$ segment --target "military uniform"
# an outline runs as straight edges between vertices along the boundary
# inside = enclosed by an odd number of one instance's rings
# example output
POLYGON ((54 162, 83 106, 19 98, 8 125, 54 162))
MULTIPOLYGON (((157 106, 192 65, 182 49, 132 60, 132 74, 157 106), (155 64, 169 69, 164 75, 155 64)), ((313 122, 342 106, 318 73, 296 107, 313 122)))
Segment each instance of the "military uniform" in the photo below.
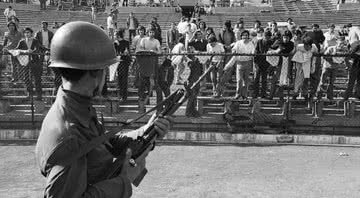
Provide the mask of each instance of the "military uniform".
POLYGON ((103 134, 104 132, 103 126, 98 122, 95 109, 92 107, 91 98, 79 95, 79 94, 60 88, 55 102, 49 111, 43 122, 36 148, 36 158, 42 174, 46 177, 46 185, 44 197, 106 197, 110 198, 129 197, 133 194, 130 180, 126 177, 120 176, 110 179, 106 179, 106 172, 113 161, 113 156, 105 144, 101 144, 86 154, 68 164, 63 164, 67 158, 76 154, 79 149, 95 138, 103 134))

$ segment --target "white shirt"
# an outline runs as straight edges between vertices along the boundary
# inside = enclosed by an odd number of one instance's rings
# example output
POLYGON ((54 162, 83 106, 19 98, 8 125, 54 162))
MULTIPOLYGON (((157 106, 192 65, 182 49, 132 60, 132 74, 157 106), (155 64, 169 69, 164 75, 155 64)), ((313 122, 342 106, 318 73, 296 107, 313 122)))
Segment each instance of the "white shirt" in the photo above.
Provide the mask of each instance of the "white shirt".
POLYGON ((9 18, 12 16, 16 16, 16 12, 12 9, 11 10, 8 8, 6 8, 4 12, 4 15, 9 18))
MULTIPOLYGON (((209 54, 214 53, 224 53, 225 51, 223 44, 219 43, 216 43, 214 47, 213 48, 209 42, 206 47, 209 54)), ((212 60, 212 62, 217 62, 222 60, 223 56, 214 56, 212 60)))
POLYGON ((159 53, 161 53, 161 49, 160 42, 156 39, 154 38, 150 39, 150 37, 146 37, 142 39, 141 38, 140 45, 140 49, 142 50, 149 51, 153 51, 159 53))
POLYGON ((174 53, 180 53, 184 52, 184 48, 185 50, 184 45, 185 44, 179 43, 177 44, 173 47, 173 48, 171 52, 174 53))
POLYGON ((140 49, 140 45, 142 38, 143 38, 145 37, 140 37, 140 35, 136 35, 133 39, 132 43, 132 47, 135 48, 135 52, 139 51, 140 49))
POLYGON ((350 31, 349 32, 349 43, 350 45, 354 43, 355 42, 360 40, 360 28, 358 27, 351 27, 350 31))
POLYGON ((47 48, 49 48, 49 44, 51 44, 49 42, 48 31, 41 30, 43 31, 41 31, 42 35, 42 45, 47 48))
MULTIPOLYGON (((255 46, 252 41, 248 41, 248 43, 245 43, 244 40, 240 40, 236 42, 232 49, 233 52, 236 53, 253 54, 254 54, 255 50, 255 46)), ((240 61, 248 61, 252 60, 253 56, 238 56, 237 60, 240 61)))
POLYGON ((177 27, 178 30, 180 34, 185 34, 188 28, 188 24, 190 24, 186 21, 182 22, 179 22, 179 23, 177 27))
POLYGON ((113 30, 115 28, 113 19, 110 15, 107 19, 107 28, 110 29, 112 28, 113 30))
POLYGON ((330 31, 326 32, 324 35, 325 39, 324 44, 324 48, 331 47, 331 46, 335 46, 337 44, 336 39, 337 39, 336 36, 335 32, 331 33, 330 32, 330 31))

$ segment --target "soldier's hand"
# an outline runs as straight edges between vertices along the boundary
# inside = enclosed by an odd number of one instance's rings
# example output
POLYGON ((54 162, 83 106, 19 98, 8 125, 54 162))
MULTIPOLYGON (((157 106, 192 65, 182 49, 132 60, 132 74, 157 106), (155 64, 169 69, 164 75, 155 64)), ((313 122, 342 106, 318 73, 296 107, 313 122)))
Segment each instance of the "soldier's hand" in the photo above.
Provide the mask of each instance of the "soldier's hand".
POLYGON ((126 152, 126 156, 124 162, 120 175, 123 176, 127 177, 131 182, 132 183, 145 167, 146 163, 146 160, 145 160, 153 146, 154 145, 150 145, 142 155, 141 155, 136 159, 131 159, 131 155, 132 155, 131 149, 128 148, 126 152))
POLYGON ((165 117, 160 117, 156 119, 154 123, 155 127, 155 131, 156 130, 158 134, 158 138, 161 139, 167 134, 171 126, 171 122, 172 123, 174 122, 174 118, 171 116, 163 116, 165 117))

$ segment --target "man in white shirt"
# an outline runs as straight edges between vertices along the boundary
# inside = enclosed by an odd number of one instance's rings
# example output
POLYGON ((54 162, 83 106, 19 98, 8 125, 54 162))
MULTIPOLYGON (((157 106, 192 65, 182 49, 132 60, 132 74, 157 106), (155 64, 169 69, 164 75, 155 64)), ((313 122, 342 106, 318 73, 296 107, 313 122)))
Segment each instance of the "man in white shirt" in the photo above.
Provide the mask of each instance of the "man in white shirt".
MULTIPOLYGON (((223 67, 222 63, 224 59, 224 56, 214 56, 211 61, 211 65, 216 65, 216 67, 211 71, 210 75, 213 87, 213 96, 217 96, 218 95, 217 91, 218 81, 219 83, 222 76, 223 71, 223 67)), ((225 53, 225 50, 223 44, 219 43, 216 38, 215 36, 210 36, 208 40, 207 49, 207 53, 211 54, 214 53, 225 53)))
POLYGON ((111 12, 108 17, 107 20, 107 24, 108 34, 111 39, 114 40, 114 32, 115 26, 113 18, 113 13, 111 12))
MULTIPOLYGON (((41 22, 42 29, 37 32, 36 31, 35 38, 42 44, 43 48, 41 50, 42 53, 46 53, 45 52, 50 50, 50 46, 54 33, 48 30, 48 22, 44 21, 41 22)), ((45 60, 45 65, 47 69, 47 72, 49 75, 50 71, 48 67, 46 66, 49 64, 48 57, 47 55, 47 60, 44 55, 41 55, 40 58, 41 63, 44 63, 44 58, 45 60)))
POLYGON ((359 41, 360 39, 360 28, 357 26, 352 26, 352 24, 349 24, 347 25, 348 29, 348 33, 349 31, 348 36, 349 44, 351 45, 357 41, 359 41))
POLYGON ((137 29, 137 30, 139 34, 134 37, 132 41, 132 45, 131 47, 135 52, 140 51, 140 44, 142 39, 145 38, 146 35, 145 34, 146 30, 144 26, 139 26, 137 29))
POLYGON ((16 12, 13 10, 12 6, 7 6, 9 7, 5 9, 4 14, 4 15, 6 19, 6 23, 9 22, 10 17, 12 16, 16 16, 16 12))
POLYGON ((179 22, 177 26, 177 30, 178 30, 180 34, 185 34, 188 28, 189 20, 187 17, 183 17, 180 22, 179 22))
POLYGON ((153 29, 149 29, 148 32, 148 37, 143 38, 140 43, 140 50, 147 51, 152 51, 157 53, 161 53, 161 49, 160 42, 154 37, 155 35, 155 30, 153 29))
MULTIPOLYGON (((145 110, 145 104, 148 100, 148 96, 153 89, 153 85, 156 89, 157 104, 162 101, 162 92, 159 85, 157 87, 158 75, 158 57, 144 57, 138 56, 136 61, 140 64, 138 66, 139 78, 139 87, 138 91, 139 101, 139 113, 143 113, 145 110), (148 92, 146 95, 146 89, 148 92)), ((149 28, 148 31, 148 37, 141 39, 140 44, 140 51, 136 54, 147 53, 150 51, 157 53, 161 53, 161 49, 160 42, 155 37, 155 28, 149 28), (140 52, 144 50, 146 52, 140 52)))
POLYGON ((48 28, 48 22, 44 21, 42 23, 42 29, 37 32, 36 31, 35 37, 36 39, 40 41, 40 42, 43 46, 44 47, 48 49, 50 48, 51 41, 53 36, 53 32, 49 31, 48 28))
POLYGON ((334 46, 337 44, 337 36, 338 36, 335 31, 335 25, 333 24, 332 23, 329 27, 329 31, 325 33, 324 34, 325 39, 324 43, 324 47, 325 49, 329 47, 334 46))

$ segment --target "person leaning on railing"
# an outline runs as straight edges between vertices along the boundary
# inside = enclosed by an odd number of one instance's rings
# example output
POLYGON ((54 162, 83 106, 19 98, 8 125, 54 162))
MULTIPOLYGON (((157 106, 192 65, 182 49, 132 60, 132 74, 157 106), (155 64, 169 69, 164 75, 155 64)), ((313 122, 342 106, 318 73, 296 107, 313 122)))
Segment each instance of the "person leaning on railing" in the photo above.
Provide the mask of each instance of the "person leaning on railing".
MULTIPOLYGON (((253 56, 246 56, 240 55, 242 56, 233 56, 225 66, 224 69, 224 74, 221 79, 218 85, 217 90, 217 95, 214 96, 219 98, 222 94, 225 84, 231 76, 233 70, 233 66, 236 65, 236 94, 233 99, 247 99, 248 96, 249 76, 253 68, 253 56)), ((251 41, 249 37, 249 31, 245 30, 240 34, 242 39, 236 42, 232 49, 232 53, 245 54, 254 54, 255 48, 254 44, 251 41)))
MULTIPOLYGON (((328 100, 333 100, 333 96, 334 82, 339 69, 345 69, 345 58, 343 57, 333 57, 329 56, 329 57, 325 56, 324 58, 323 56, 323 63, 322 72, 319 85, 317 91, 317 98, 320 99, 322 98, 322 94, 325 90, 327 94, 327 96, 328 100), (326 88, 326 83, 328 77, 328 85, 326 88)), ((346 55, 349 51, 346 44, 345 37, 341 36, 336 39, 337 44, 334 46, 328 47, 324 53, 324 55, 337 55, 342 54, 346 55)))
MULTIPOLYGON (((16 24, 13 22, 11 21, 7 23, 8 31, 4 33, 4 40, 3 47, 4 45, 3 51, 6 52, 6 50, 10 50, 15 49, 17 45, 22 38, 23 37, 22 33, 18 31, 16 24)), ((13 56, 9 56, 11 57, 11 61, 10 66, 11 64, 12 77, 11 81, 14 82, 18 81, 19 79, 19 75, 18 71, 20 68, 20 66, 18 60, 13 56)), ((3 57, 6 61, 7 59, 8 61, 7 56, 3 57)))
MULTIPOLYGON (((270 65, 267 61, 265 56, 255 56, 254 59, 255 66, 256 68, 254 84, 254 88, 253 97, 256 98, 260 96, 261 98, 266 98, 267 80, 268 72, 270 65), (261 85, 260 94, 259 96, 260 81, 261 78, 261 85)), ((271 38, 272 35, 270 31, 266 31, 264 35, 264 37, 257 41, 257 42, 255 46, 255 54, 266 54, 267 52, 270 48, 273 43, 273 41, 271 38)))
POLYGON ((128 92, 128 86, 129 68, 131 61, 131 57, 127 54, 130 53, 130 45, 129 41, 125 40, 124 37, 124 29, 118 30, 115 34, 116 40, 115 38, 114 44, 115 50, 117 55, 123 54, 125 54, 120 57, 120 61, 117 68, 118 80, 117 79, 118 85, 118 96, 120 101, 125 101, 127 100, 128 92))
POLYGON ((302 42, 302 43, 295 46, 295 52, 292 58, 293 63, 294 62, 296 70, 293 99, 296 100, 299 95, 300 90, 302 91, 302 95, 306 101, 308 100, 309 82, 310 76, 315 70, 315 62, 311 61, 313 60, 313 55, 318 52, 316 45, 315 45, 310 37, 305 37, 302 42))
MULTIPOLYGON (((217 86, 221 79, 223 74, 223 68, 224 56, 216 55, 212 58, 210 65, 215 65, 215 67, 210 73, 211 80, 212 84, 213 92, 213 96, 219 96, 217 86)), ((225 53, 225 50, 223 44, 219 43, 216 38, 215 36, 210 36, 208 39, 207 49, 207 53, 211 55, 211 54, 216 53, 216 54, 221 53, 225 53)))
POLYGON ((41 77, 43 69, 41 62, 40 57, 37 53, 41 52, 43 48, 42 44, 38 40, 33 37, 33 31, 30 27, 26 27, 23 33, 25 37, 24 39, 20 40, 16 48, 17 49, 21 50, 25 50, 29 53, 33 53, 34 54, 29 54, 29 62, 26 66, 20 67, 19 74, 23 79, 24 80, 27 87, 28 92, 31 93, 33 92, 32 87, 32 81, 30 75, 34 78, 35 84, 36 93, 37 97, 36 100, 42 100, 42 90, 41 77))
POLYGON ((291 40, 292 36, 291 32, 287 29, 282 35, 280 40, 276 40, 274 44, 270 47, 274 50, 270 52, 273 54, 280 54, 285 56, 280 56, 279 59, 278 64, 277 64, 275 73, 272 77, 271 82, 270 94, 269 99, 272 100, 276 93, 277 91, 281 102, 282 101, 284 100, 283 90, 284 92, 284 86, 289 85, 288 70, 290 62, 289 60, 289 56, 291 52, 292 52, 294 48, 294 44, 291 40))
MULTIPOLYGON (((155 65, 146 64, 148 65, 140 64, 139 65, 139 86, 138 91, 139 101, 139 105, 141 110, 145 110, 144 109, 147 96, 146 91, 147 90, 149 95, 151 91, 152 93, 152 86, 155 86, 157 95, 157 102, 158 104, 161 100, 161 91, 157 85, 156 84, 157 77, 156 70, 157 66, 158 68, 158 57, 146 57, 149 58, 154 58, 151 63, 155 65)), ((147 30, 149 36, 142 39, 141 38, 140 47, 140 51, 138 52, 145 51, 149 51, 158 54, 162 52, 160 42, 155 38, 156 32, 155 34, 156 29, 152 28, 151 28, 147 30)))

